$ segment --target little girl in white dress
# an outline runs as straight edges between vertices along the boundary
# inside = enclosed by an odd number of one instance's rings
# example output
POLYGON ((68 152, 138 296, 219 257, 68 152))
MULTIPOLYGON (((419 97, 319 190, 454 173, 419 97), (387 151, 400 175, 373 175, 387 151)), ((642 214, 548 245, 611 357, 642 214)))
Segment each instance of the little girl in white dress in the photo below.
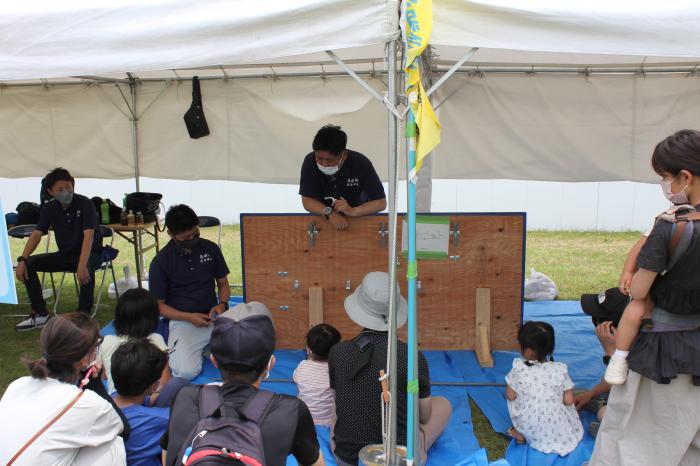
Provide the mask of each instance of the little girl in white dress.
POLYGON ((566 364, 552 361, 555 337, 553 327, 546 322, 529 322, 523 323, 518 333, 522 357, 514 359, 512 369, 506 376, 506 395, 510 415, 513 425, 508 432, 518 443, 526 442, 534 448, 545 453, 557 453, 563 456, 574 450, 583 437, 583 428, 574 404, 573 386, 566 364))

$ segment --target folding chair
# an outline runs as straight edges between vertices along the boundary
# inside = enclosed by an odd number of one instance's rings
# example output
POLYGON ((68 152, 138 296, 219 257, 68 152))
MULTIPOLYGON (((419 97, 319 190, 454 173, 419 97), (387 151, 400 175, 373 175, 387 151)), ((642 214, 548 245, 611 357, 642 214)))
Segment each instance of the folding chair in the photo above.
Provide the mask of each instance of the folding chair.
POLYGON ((217 217, 209 216, 198 216, 199 222, 199 228, 207 228, 214 227, 218 226, 218 239, 217 243, 220 249, 221 247, 222 225, 220 221, 217 217))
MULTIPOLYGON (((97 272, 102 270, 102 275, 97 293, 96 300, 91 310, 91 317, 95 316, 100 304, 103 292, 104 285, 107 272, 110 271, 111 273, 117 299, 119 298, 116 276, 113 266, 113 260, 118 256, 118 251, 112 247, 115 235, 112 229, 104 225, 100 225, 99 230, 103 239, 109 238, 109 244, 101 251, 101 261, 100 266, 95 269, 95 281, 97 278, 97 272)), ((57 309, 65 277, 67 272, 63 272, 56 297, 53 312, 57 315, 57 309)), ((76 293, 79 294, 79 289, 75 273, 73 273, 73 277, 76 288, 76 293)))
MULTIPOLYGON (((24 240, 30 237, 32 233, 36 228, 37 224, 27 224, 23 225, 16 225, 8 230, 8 236, 15 239, 24 240)), ((52 273, 49 274, 51 282, 52 296, 56 296, 56 291, 52 273)), ((50 241, 50 232, 45 236, 47 236, 45 252, 49 253, 50 241)), ((43 272, 41 282, 43 292, 44 289, 46 272, 43 272)), ((13 260, 13 272, 17 267, 17 263, 13 260)))

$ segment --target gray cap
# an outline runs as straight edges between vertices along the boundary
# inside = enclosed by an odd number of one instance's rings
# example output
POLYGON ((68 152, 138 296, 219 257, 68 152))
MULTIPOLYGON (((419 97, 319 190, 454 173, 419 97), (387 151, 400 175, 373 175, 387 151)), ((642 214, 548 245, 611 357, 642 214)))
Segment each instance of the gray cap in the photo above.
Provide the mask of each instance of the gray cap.
POLYGON ((215 319, 210 343, 211 353, 222 368, 232 370, 254 370, 261 371, 265 369, 275 349, 276 343, 275 331, 270 311, 264 304, 256 302, 238 304, 215 319))

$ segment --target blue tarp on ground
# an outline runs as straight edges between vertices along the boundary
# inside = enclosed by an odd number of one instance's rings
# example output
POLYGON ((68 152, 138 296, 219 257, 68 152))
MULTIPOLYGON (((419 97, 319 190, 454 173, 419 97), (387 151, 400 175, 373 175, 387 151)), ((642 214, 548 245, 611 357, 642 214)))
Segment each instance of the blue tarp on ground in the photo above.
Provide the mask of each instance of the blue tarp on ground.
MULTIPOLYGON (((453 405, 454 413, 445 433, 431 450, 429 465, 459 464, 465 466, 480 466, 489 464, 473 433, 467 394, 471 397, 489 420, 495 431, 503 433, 511 426, 505 398, 504 386, 481 386, 461 387, 433 386, 433 394, 447 397, 453 405)), ((571 377, 578 388, 590 388, 598 382, 603 373, 602 352, 594 333, 590 318, 582 313, 578 302, 557 301, 525 303, 525 320, 543 320, 552 324, 556 332, 555 360, 567 363, 571 377)), ((494 368, 481 368, 473 352, 467 351, 425 351, 425 355, 430 367, 431 380, 434 384, 456 382, 504 383, 504 378, 511 367, 513 358, 520 355, 516 352, 499 351, 494 353, 494 368)), ((506 459, 511 465, 526 466, 542 465, 559 466, 576 466, 589 458, 593 447, 593 440, 586 434, 584 440, 576 451, 564 458, 553 455, 546 455, 526 446, 511 444, 506 452, 506 459)), ((282 350, 275 353, 277 362, 270 376, 270 381, 263 384, 264 388, 280 393, 296 395, 296 386, 290 382, 294 369, 306 355, 304 350, 282 350)), ((192 383, 206 383, 220 380, 219 372, 205 358, 202 372, 192 383)), ((335 464, 330 454, 328 429, 318 428, 318 435, 328 464, 335 464)), ((103 334, 114 333, 111 322, 103 330, 103 334)), ((582 414, 585 427, 593 418, 587 414, 582 414)))

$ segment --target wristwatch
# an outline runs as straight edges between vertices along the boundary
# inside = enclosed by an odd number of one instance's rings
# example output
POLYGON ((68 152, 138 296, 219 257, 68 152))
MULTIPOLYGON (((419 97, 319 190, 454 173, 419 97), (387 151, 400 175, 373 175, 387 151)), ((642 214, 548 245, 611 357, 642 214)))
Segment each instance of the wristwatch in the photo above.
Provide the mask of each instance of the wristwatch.
POLYGON ((322 213, 324 217, 328 220, 330 215, 333 213, 333 208, 329 206, 327 206, 323 209, 322 213))
POLYGON ((22 262, 26 262, 27 258, 23 256, 19 256, 16 261, 18 263, 22 262))
POLYGON ((229 304, 227 302, 223 301, 222 301, 217 304, 223 304, 225 308, 224 312, 229 310, 229 304))

